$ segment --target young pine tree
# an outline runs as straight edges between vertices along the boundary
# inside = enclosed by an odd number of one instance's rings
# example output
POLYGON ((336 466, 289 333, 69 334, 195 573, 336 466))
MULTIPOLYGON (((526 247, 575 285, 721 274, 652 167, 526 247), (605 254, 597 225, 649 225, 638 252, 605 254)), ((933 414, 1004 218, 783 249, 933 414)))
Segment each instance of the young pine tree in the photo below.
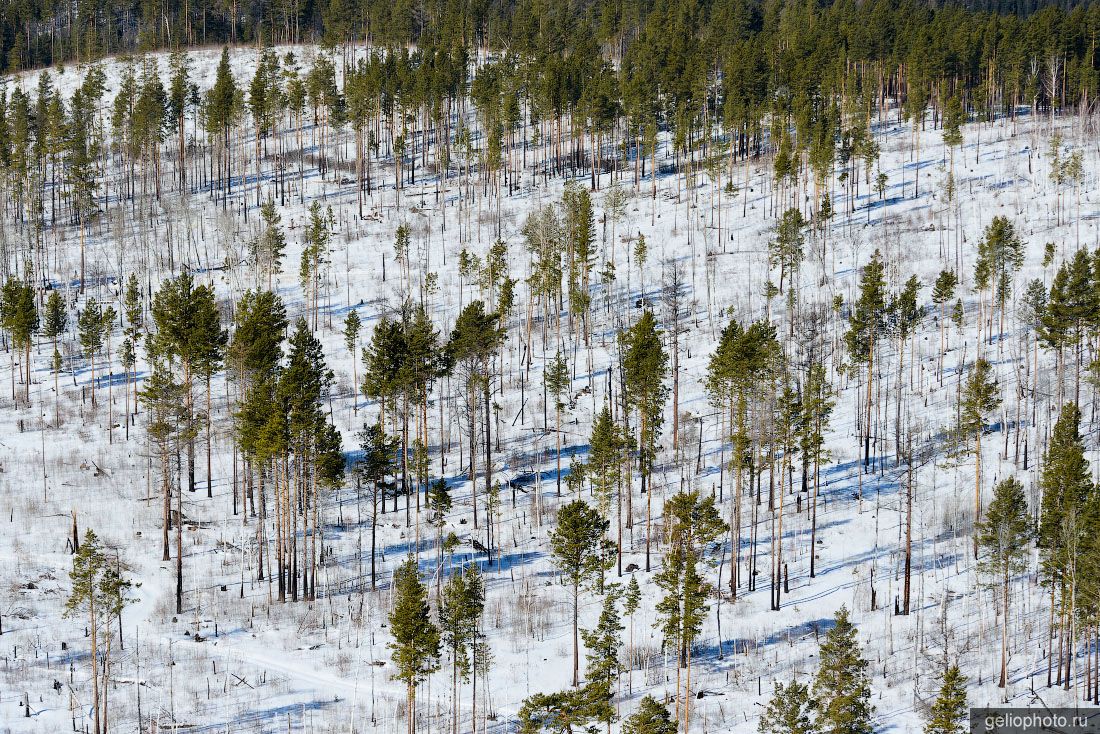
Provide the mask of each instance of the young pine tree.
POLYGON ((931 708, 929 720, 924 730, 925 734, 963 734, 967 731, 966 718, 968 709, 965 685, 967 680, 961 673, 958 665, 952 665, 944 673, 939 693, 931 708))
POLYGON ((586 655, 586 685, 591 718, 604 722, 608 732, 615 717, 614 697, 621 670, 619 655, 622 644, 621 633, 623 629, 617 605, 621 594, 620 588, 615 584, 605 592, 599 619, 594 629, 582 631, 582 638, 588 651, 586 655))
POLYGON ((420 580, 416 560, 410 556, 394 573, 393 582, 394 605, 388 619, 394 640, 389 645, 392 652, 392 662, 397 670, 393 677, 406 685, 406 710, 407 734, 415 734, 416 724, 415 700, 417 685, 438 668, 438 659, 440 651, 440 633, 438 628, 431 620, 426 587, 420 580))
POLYGON ((109 671, 109 643, 110 633, 107 627, 120 612, 125 603, 125 591, 129 585, 119 577, 115 569, 110 565, 96 534, 90 528, 73 557, 73 566, 70 576, 73 588, 65 606, 65 616, 71 616, 86 612, 91 649, 89 659, 92 680, 93 732, 106 731, 106 680, 100 681, 100 670, 109 671), (99 643, 101 634, 108 635, 107 652, 104 658, 100 658, 99 643))
POLYGON ((808 685, 792 680, 788 685, 776 682, 773 695, 759 721, 758 730, 761 734, 816 734, 817 730, 812 715, 814 704, 808 685))
POLYGON ((647 695, 641 699, 638 709, 623 723, 623 734, 676 734, 678 727, 677 721, 672 718, 666 706, 647 695))
POLYGON ((934 283, 932 293, 932 301, 939 311, 940 354, 938 364, 939 379, 942 386, 943 368, 943 357, 946 349, 945 344, 945 338, 946 324, 948 320, 947 304, 953 297, 958 283, 958 279, 954 272, 946 269, 940 272, 934 283))
POLYGON ((66 330, 68 322, 68 313, 61 294, 56 290, 52 290, 46 302, 45 322, 43 328, 43 335, 52 342, 53 350, 51 362, 54 377, 55 409, 55 426, 60 426, 59 401, 59 377, 62 365, 61 354, 59 348, 59 340, 66 330))
POLYGON ((857 637, 857 628, 850 622, 848 609, 842 606, 835 615, 835 624, 827 633, 820 646, 819 667, 813 682, 813 697, 818 706, 817 729, 824 734, 870 734, 873 730, 871 719, 874 709, 870 702, 871 692, 867 661, 863 657, 857 637))
POLYGON ((91 398, 92 405, 96 405, 95 392, 96 380, 95 376, 96 356, 102 348, 104 341, 102 311, 95 298, 90 297, 85 304, 85 308, 78 313, 78 332, 79 340, 85 359, 90 363, 90 376, 91 398))

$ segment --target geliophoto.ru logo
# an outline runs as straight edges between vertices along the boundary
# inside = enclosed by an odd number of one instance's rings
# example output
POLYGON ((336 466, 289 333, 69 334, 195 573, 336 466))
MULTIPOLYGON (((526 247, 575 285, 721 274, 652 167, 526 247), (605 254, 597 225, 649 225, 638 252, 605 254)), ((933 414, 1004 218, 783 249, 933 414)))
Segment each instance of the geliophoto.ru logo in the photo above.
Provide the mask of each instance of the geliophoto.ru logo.
POLYGON ((970 710, 970 734, 1100 734, 1100 708, 1050 708, 1040 707, 977 707, 970 710))

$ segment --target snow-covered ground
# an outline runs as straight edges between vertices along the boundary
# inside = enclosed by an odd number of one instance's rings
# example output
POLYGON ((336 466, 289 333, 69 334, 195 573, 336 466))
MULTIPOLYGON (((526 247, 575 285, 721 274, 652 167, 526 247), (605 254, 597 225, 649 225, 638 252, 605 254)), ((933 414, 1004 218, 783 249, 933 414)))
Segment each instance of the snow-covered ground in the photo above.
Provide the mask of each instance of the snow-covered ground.
MULTIPOLYGON (((125 649, 115 651, 108 694, 114 731, 175 727, 197 732, 401 732, 404 692, 388 660, 388 591, 364 592, 358 551, 370 522, 357 523, 354 485, 328 498, 324 541, 331 554, 320 573, 318 601, 278 604, 251 568, 254 525, 230 513, 235 463, 224 376, 216 377, 212 498, 206 498, 205 462, 199 459, 199 492, 184 495, 185 613, 174 613, 174 562, 160 562, 158 483, 141 413, 125 437, 123 376, 115 359, 112 388, 96 366, 98 409, 83 400, 92 372, 82 360, 60 377, 61 426, 55 426, 51 344, 36 344, 30 406, 0 395, 0 732, 56 732, 89 725, 88 643, 81 617, 63 618, 69 586, 71 513, 105 540, 135 585, 121 620, 125 649)), ((919 732, 944 657, 962 660, 972 703, 1071 704, 1081 696, 1045 686, 1047 597, 1031 576, 1014 583, 1009 688, 996 689, 1000 614, 991 592, 981 589, 971 552, 974 458, 934 454, 915 475, 913 614, 895 617, 894 600, 901 593, 905 472, 894 460, 893 406, 898 354, 892 343, 879 361, 880 401, 889 421, 874 471, 859 478, 855 420, 860 381, 829 370, 839 396, 827 440, 833 457, 824 474, 816 578, 808 578, 809 526, 805 503, 788 497, 783 539, 790 583, 780 611, 771 611, 767 590, 771 516, 762 505, 757 530, 760 575, 756 589, 712 602, 694 657, 692 731, 752 731, 774 681, 811 675, 816 663, 817 639, 841 604, 851 608, 873 676, 876 722, 883 731, 919 732)), ((1048 174, 1049 120, 1028 117, 968 127, 955 158, 959 211, 943 200, 947 161, 938 130, 923 131, 917 161, 912 130, 893 114, 875 124, 887 186, 882 199, 862 179, 855 211, 845 215, 841 181, 832 180, 834 208, 823 259, 813 254, 822 241, 810 238, 800 278, 801 307, 853 301, 860 268, 878 247, 886 257, 892 290, 915 272, 924 284, 920 300, 930 311, 904 369, 906 422, 931 436, 954 421, 960 367, 975 359, 978 299, 972 288, 976 244, 992 216, 1007 215, 1030 246, 1018 283, 1051 277, 1062 257, 1099 245, 1096 140, 1075 117, 1056 120, 1067 149, 1084 151, 1084 182, 1061 191, 1063 225, 1055 226, 1058 194, 1048 174), (938 378, 939 326, 930 304, 931 282, 958 257, 962 264, 965 327, 949 326, 944 378, 938 378), (1041 265, 1046 242, 1056 245, 1055 265, 1041 265)), ((352 364, 341 329, 348 308, 360 311, 366 340, 379 316, 399 303, 403 280, 393 259, 393 232, 403 221, 412 227, 412 287, 430 271, 440 275, 431 315, 446 335, 461 305, 477 297, 477 286, 459 278, 458 253, 464 248, 483 256, 495 239, 496 206, 520 296, 503 350, 496 473, 506 480, 534 471, 550 515, 556 507, 554 435, 543 422, 541 337, 533 330, 533 363, 522 399, 520 381, 529 258, 519 229, 533 207, 559 200, 564 182, 521 175, 521 189, 496 201, 460 202, 457 174, 438 192, 434 178, 403 189, 395 206, 392 167, 379 174, 366 219, 359 220, 353 183, 306 168, 304 196, 292 195, 281 212, 289 246, 278 288, 292 317, 305 307, 296 276, 307 206, 315 199, 335 212, 336 230, 319 334, 338 383, 330 405, 350 456, 364 420, 374 420, 378 409, 360 396, 353 415, 352 364)), ((722 494, 724 515, 732 498, 719 419, 702 386, 709 357, 725 322, 765 317, 768 246, 777 213, 768 160, 753 161, 747 192, 737 164, 737 192, 724 194, 702 173, 692 191, 666 172, 654 200, 646 178, 619 223, 602 218, 608 174, 594 194, 600 255, 616 259, 618 277, 610 294, 595 286, 591 357, 565 333, 574 377, 563 429, 569 457, 584 458, 594 410, 602 404, 618 320, 636 318, 638 299, 652 298, 673 261, 684 267, 689 311, 679 368, 686 460, 674 463, 668 412, 653 503, 681 487, 722 494), (643 272, 624 256, 640 232, 651 252, 643 272)), ((486 631, 493 655, 487 689, 488 729, 508 731, 524 696, 569 687, 571 655, 569 601, 549 558, 548 523, 535 526, 531 490, 501 497, 502 561, 489 566, 475 549, 456 426, 445 474, 455 481, 456 501, 446 527, 462 540, 453 562, 478 561, 487 578, 486 631)), ((240 260, 259 219, 251 181, 237 187, 227 209, 206 192, 133 208, 115 203, 89 233, 87 294, 105 302, 118 298, 118 278, 139 271, 173 238, 177 253, 227 300, 257 283, 247 265, 209 268, 240 260)), ((1025 425, 1032 456, 1025 472, 1011 432, 1022 338, 1012 318, 1007 336, 982 351, 997 367, 1005 403, 984 446, 985 497, 996 481, 1015 472, 1037 506, 1035 444, 1053 421, 1050 398, 1042 401, 1036 426, 1025 425)), ((645 600, 628 628, 639 654, 619 693, 624 716, 646 692, 659 695, 675 691, 675 667, 662 658, 651 575, 637 571, 645 600)), ((443 731, 449 722, 450 682, 443 671, 421 688, 422 730, 443 731)), ((382 517, 383 586, 411 543, 403 509, 382 517)), ((77 233, 63 226, 48 233, 52 273, 79 271, 77 233)), ((627 535, 624 563, 645 566, 644 503, 635 500, 635 532, 627 535)), ((192 53, 199 88, 209 86, 219 51, 192 53)), ((728 588, 728 545, 713 557, 710 580, 728 588)), ((247 84, 256 54, 243 49, 232 56, 239 83, 247 84)), ((581 627, 594 625, 600 598, 584 593, 581 627)), ((421 566, 434 574, 432 530, 423 530, 421 566)), ((787 331, 786 306, 776 298, 770 308, 782 336, 787 331)), ((5 218, 0 235, 13 249, 24 235, 5 218)), ((53 77, 62 91, 75 88, 77 69, 53 77)), ((153 264, 152 283, 171 275, 164 260, 153 264)), ((469 731, 470 686, 463 687, 464 731, 469 731)), ((451 399, 454 391, 443 384, 432 397, 451 399)))

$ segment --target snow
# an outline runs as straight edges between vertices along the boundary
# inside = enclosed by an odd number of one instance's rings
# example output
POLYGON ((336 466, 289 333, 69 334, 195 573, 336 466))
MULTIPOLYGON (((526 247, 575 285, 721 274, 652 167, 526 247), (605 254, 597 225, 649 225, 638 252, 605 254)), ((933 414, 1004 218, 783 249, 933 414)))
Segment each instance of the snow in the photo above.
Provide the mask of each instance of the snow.
MULTIPOLYGON (((104 539, 135 583, 108 689, 114 730, 137 731, 139 694, 143 724, 205 732, 403 731, 404 691, 388 661, 388 591, 364 592, 356 548, 370 521, 357 528, 353 487, 329 499, 324 540, 334 557, 321 569, 319 601, 277 604, 244 552, 256 529, 230 513, 233 458, 224 377, 216 378, 212 498, 206 498, 205 463, 198 459, 199 492, 184 493, 185 613, 174 615, 174 562, 159 561, 160 503, 141 413, 127 440, 121 426, 108 439, 107 382, 96 365, 98 410, 81 400, 92 374, 83 362, 60 379, 63 424, 54 426, 50 343, 36 343, 30 407, 3 396, 0 421, 0 606, 0 732, 56 732, 86 725, 90 688, 83 620, 62 617, 68 592, 70 512, 104 539)), ((1015 583, 1009 685, 1004 694, 994 686, 999 658, 999 615, 992 594, 980 588, 970 548, 974 459, 937 453, 915 476, 913 615, 894 616, 893 601, 901 590, 905 467, 894 467, 892 434, 876 450, 883 457, 859 487, 855 408, 860 381, 829 372, 839 396, 827 440, 833 457, 823 476, 817 578, 808 579, 809 522, 788 497, 783 540, 791 578, 781 611, 771 611, 766 593, 771 526, 765 505, 759 527, 760 576, 756 590, 713 605, 694 658, 692 731, 752 732, 774 681, 813 674, 818 638, 842 603, 852 610, 872 673, 877 727, 897 734, 920 731, 944 656, 964 662, 971 704, 1074 704, 1075 692, 1044 688, 1047 600, 1042 589, 1024 577, 1015 583)), ((1076 118, 1057 119, 1067 147, 1085 151, 1079 212, 1070 186, 1063 191, 1064 224, 1055 225, 1056 192, 1047 174, 1048 120, 1026 116, 967 128, 956 161, 958 216, 943 200, 945 151, 930 123, 921 135, 920 161, 913 160, 912 131, 892 114, 875 126, 889 187, 881 201, 862 180, 856 210, 846 216, 838 180, 826 262, 809 254, 799 277, 803 306, 853 300, 860 267, 881 247, 894 290, 913 272, 924 284, 920 300, 930 308, 931 281, 960 254, 968 319, 961 335, 950 324, 945 379, 937 380, 939 329, 933 312, 915 342, 918 366, 906 395, 912 418, 934 433, 953 421, 959 369, 974 360, 978 300, 971 287, 976 243, 993 215, 1009 216, 1030 246, 1016 284, 1053 275, 1041 262, 1045 242, 1057 244, 1056 264, 1077 248, 1100 245, 1096 190, 1099 152, 1076 118)), ((597 221, 597 238, 619 266, 612 311, 635 319, 635 300, 655 296, 666 262, 681 262, 688 278, 690 315, 681 354, 681 410, 702 419, 701 471, 692 458, 673 466, 668 412, 654 503, 681 487, 724 493, 723 513, 730 511, 731 478, 721 476, 721 427, 701 385, 714 343, 731 314, 744 321, 765 316, 766 245, 776 218, 770 176, 763 161, 753 163, 750 193, 722 194, 722 241, 717 240, 715 185, 702 175, 694 191, 665 174, 655 200, 645 179, 620 224, 597 221), (643 276, 623 259, 634 235, 644 233, 651 251, 643 276)), ((314 199, 333 209, 338 224, 319 335, 338 381, 330 409, 350 453, 361 425, 378 411, 361 397, 352 414, 351 362, 341 329, 348 308, 360 310, 364 343, 378 318, 400 302, 401 279, 393 259, 393 232, 404 221, 413 227, 413 286, 430 270, 439 273, 441 287, 431 315, 444 335, 477 288, 458 277, 458 252, 464 247, 483 256, 496 237, 489 208, 459 209, 460 178, 452 177, 438 200, 434 178, 403 189, 395 206, 392 167, 378 173, 367 220, 357 221, 354 186, 307 168, 303 201, 293 194, 281 211, 289 245, 278 287, 292 317, 304 309, 296 272, 307 208, 314 199)), ((488 686, 492 730, 507 731, 525 695, 569 687, 571 663, 569 601, 549 559, 548 523, 534 527, 531 492, 502 496, 503 563, 490 566, 473 549, 469 490, 453 424, 445 472, 458 491, 446 526, 463 540, 453 563, 479 561, 487 577, 486 633, 494 655, 488 686)), ((172 220, 177 250, 186 241, 185 260, 227 300, 256 283, 247 266, 209 269, 242 254, 259 218, 252 182, 236 185, 227 211, 209 194, 167 195, 157 217, 172 220)), ((536 470, 547 507, 556 508, 554 434, 542 422, 542 343, 536 326, 523 416, 518 381, 525 329, 522 316, 515 316, 502 355, 504 379, 498 427, 504 431, 494 473, 504 479, 536 470)), ((88 252, 90 296, 116 298, 119 280, 163 249, 166 232, 149 230, 150 217, 112 202, 111 213, 91 230, 88 252)), ((602 402, 618 324, 606 316, 603 286, 595 286, 591 359, 567 337, 575 407, 565 412, 564 443, 573 456, 584 456, 594 413, 602 402)), ((651 575, 639 570, 645 600, 632 625, 635 645, 649 658, 620 689, 624 717, 643 694, 673 694, 676 669, 662 664, 651 575)), ((524 308, 528 262, 519 230, 532 207, 560 199, 562 182, 523 174, 519 191, 498 201, 512 276, 521 280, 518 311, 524 308)), ((1029 469, 1014 467, 1012 445, 998 426, 983 443, 986 502, 996 480, 1016 472, 1036 507, 1036 434, 1054 421, 1048 398, 1031 433, 1029 469)), ((419 691, 423 732, 449 726, 450 692, 447 666, 419 691)), ((1022 338, 1014 330, 983 353, 996 364, 1010 421, 1022 338)), ((381 517, 382 587, 411 541, 402 510, 381 517)), ((79 271, 76 232, 59 227, 60 243, 50 245, 51 273, 79 271)), ((883 405, 892 404, 898 354, 891 344, 878 365, 883 405)), ((636 525, 622 562, 644 566, 644 506, 635 501, 636 525)), ((191 53, 199 88, 211 84, 219 49, 191 53)), ((240 48, 231 55, 237 81, 247 84, 257 52, 240 48)), ((434 532, 422 529, 421 566, 434 583, 434 532)), ((124 414, 121 372, 114 354, 113 419, 124 414)), ((594 625, 600 598, 582 593, 582 627, 594 625)), ((68 94, 80 80, 72 66, 53 79, 68 94)), ((0 233, 10 249, 23 239, 6 219, 0 233)), ((771 306, 781 335, 786 332, 785 307, 779 298, 771 306)), ((470 731, 468 685, 462 689, 463 731, 470 731)), ((112 88, 123 65, 114 59, 104 66, 112 88)), ((599 218, 608 174, 594 197, 599 218)), ((172 273, 156 262, 154 284, 172 273)), ((33 91, 35 74, 21 79, 33 91)))

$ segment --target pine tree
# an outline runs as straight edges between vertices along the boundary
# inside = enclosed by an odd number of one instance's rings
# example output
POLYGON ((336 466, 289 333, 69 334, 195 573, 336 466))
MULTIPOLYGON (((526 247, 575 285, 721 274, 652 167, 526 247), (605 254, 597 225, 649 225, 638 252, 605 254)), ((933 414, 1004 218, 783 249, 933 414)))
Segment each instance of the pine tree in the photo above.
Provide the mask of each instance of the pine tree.
POLYGON ((110 662, 110 634, 108 626, 114 618, 118 616, 126 602, 125 594, 130 585, 120 578, 116 570, 110 566, 97 535, 89 528, 73 557, 73 566, 70 576, 73 588, 65 606, 65 616, 71 616, 86 611, 91 648, 89 659, 92 677, 93 732, 107 731, 107 679, 110 662), (100 659, 99 642, 101 633, 107 636, 107 647, 104 659, 100 659), (104 670, 104 681, 100 680, 100 668, 104 670))
POLYGON ((907 280, 902 289, 890 303, 889 310, 889 325, 891 329, 898 337, 900 342, 899 355, 899 375, 903 372, 905 347, 906 343, 919 327, 925 316, 924 308, 919 304, 919 293, 921 286, 919 278, 914 275, 907 280))
POLYGON ((190 60, 185 51, 176 51, 171 54, 169 61, 171 73, 168 92, 168 110, 167 123, 175 130, 177 141, 177 165, 181 190, 186 183, 186 157, 185 126, 188 109, 192 104, 194 93, 190 80, 190 60))
POLYGON ((281 219, 273 199, 269 197, 261 206, 260 211, 262 223, 260 231, 250 242, 252 259, 257 268, 257 280, 267 279, 267 289, 271 290, 273 286, 273 276, 281 272, 281 264, 286 245, 285 236, 281 228, 281 219))
POLYGON ((300 259, 299 279, 303 292, 306 296, 307 312, 311 314, 310 324, 315 331, 318 327, 321 284, 325 268, 330 258, 329 247, 332 235, 332 212, 330 207, 327 213, 323 212, 319 202, 314 201, 309 208, 309 217, 304 230, 304 241, 300 259))
MULTIPOLYGON (((485 604, 484 583, 476 565, 472 564, 465 569, 452 573, 441 594, 439 615, 443 644, 450 653, 452 666, 452 709, 453 731, 458 732, 460 723, 459 718, 458 689, 459 679, 466 682, 473 671, 476 679, 476 670, 471 660, 471 653, 475 653, 482 634, 479 629, 479 623, 485 604)), ((476 716, 472 726, 476 728, 476 716)), ((476 707, 476 687, 474 695, 476 707)))
POLYGON ((524 699, 517 716, 519 723, 518 734, 541 734, 546 731, 555 734, 573 734, 574 730, 582 728, 591 719, 585 688, 551 693, 536 693, 524 699))
MULTIPOLYGON (((1050 643, 1054 644, 1054 615, 1056 611, 1059 637, 1057 653, 1048 656, 1051 661, 1058 660, 1057 681, 1069 685, 1069 667, 1073 654, 1065 640, 1075 594, 1076 569, 1082 550, 1086 547, 1083 539, 1088 530, 1087 523, 1081 522, 1090 495, 1095 492, 1080 433, 1081 411, 1071 402, 1063 407, 1052 431, 1043 464, 1040 481, 1042 491, 1041 510, 1038 532, 1042 581, 1050 588, 1051 620, 1052 625, 1050 643)), ((1048 662, 1048 686, 1051 685, 1052 664, 1048 662)))
POLYGON ((616 515, 617 534, 616 538, 618 575, 622 574, 622 544, 623 514, 621 485, 623 481, 623 466, 626 459, 629 438, 623 429, 616 424, 611 413, 610 405, 606 403, 593 424, 589 445, 589 453, 585 473, 588 478, 600 512, 606 517, 610 514, 612 496, 617 500, 616 515))
POLYGON ((230 183, 226 195, 232 192, 232 156, 229 152, 231 126, 240 112, 240 96, 230 68, 228 47, 224 47, 215 74, 214 84, 207 93, 203 108, 207 134, 219 141, 217 155, 219 164, 218 171, 219 186, 226 180, 230 183))
POLYGON ((678 724, 671 716, 666 706, 662 704, 650 696, 646 695, 642 698, 636 711, 623 722, 623 734, 675 734, 678 730, 678 724))
POLYGON ((85 359, 90 363, 90 372, 91 400, 93 407, 96 403, 95 396, 96 381, 95 376, 96 355, 102 350, 104 337, 103 328, 102 310, 95 298, 88 298, 84 309, 78 313, 78 337, 85 359))
POLYGON ((819 665, 813 684, 813 697, 818 707, 817 730, 825 734, 870 734, 873 730, 871 719, 874 709, 870 702, 871 692, 867 661, 863 658, 857 638, 857 628, 850 622, 848 609, 842 606, 835 615, 835 624, 826 634, 820 646, 819 665))
POLYGON ((800 267, 804 254, 803 250, 805 241, 804 230, 808 224, 799 209, 791 208, 785 210, 776 226, 775 238, 769 242, 769 261, 772 266, 778 266, 780 270, 779 293, 783 294, 785 278, 789 272, 793 281, 800 267))
POLYGON ((554 358, 546 366, 544 372, 544 388, 546 392, 553 400, 555 417, 556 455, 557 466, 556 479, 557 496, 561 497, 561 412, 566 405, 562 398, 568 394, 570 382, 569 368, 565 357, 559 349, 554 358))
POLYGON ((678 493, 667 500, 664 509, 667 527, 668 545, 661 569, 655 577, 655 582, 666 593, 657 604, 658 620, 655 624, 662 632, 665 646, 675 650, 677 665, 677 714, 679 714, 679 701, 683 701, 683 727, 686 732, 690 723, 691 677, 691 652, 693 644, 702 630, 702 624, 709 607, 707 599, 715 590, 700 574, 699 565, 708 546, 729 530, 721 519, 713 496, 700 498, 698 491, 678 493), (680 669, 686 667, 687 673, 682 691, 680 684, 680 669))
POLYGON ((362 323, 358 313, 355 309, 350 309, 346 317, 344 324, 344 337, 345 345, 351 355, 353 368, 353 415, 357 415, 358 405, 358 401, 356 397, 358 393, 358 388, 354 386, 358 386, 357 368, 358 362, 356 355, 359 333, 361 329, 362 323))
POLYGON ((641 282, 641 291, 643 302, 645 299, 645 291, 644 268, 648 258, 648 245, 644 234, 639 232, 634 244, 633 253, 634 258, 639 274, 639 278, 641 282))
POLYGON ((816 734, 817 729, 812 716, 813 704, 808 685, 793 680, 787 685, 776 682, 773 695, 759 721, 758 730, 761 734, 816 734))
POLYGON ((956 93, 948 98, 944 109, 943 134, 943 142, 950 152, 950 175, 954 180, 954 161, 955 149, 962 145, 963 139, 961 127, 966 121, 966 115, 959 97, 956 93))
POLYGON ((635 576, 632 574, 623 596, 624 607, 623 611, 629 619, 629 630, 626 667, 628 674, 628 693, 632 695, 632 673, 634 666, 634 616, 640 607, 641 597, 640 587, 635 576))
POLYGON ((885 275, 885 266, 880 252, 876 249, 869 263, 864 267, 860 283, 860 294, 852 313, 849 331, 845 335, 846 344, 853 363, 866 363, 866 389, 864 424, 862 428, 864 441, 864 466, 869 465, 873 389, 872 391, 877 339, 886 326, 887 302, 885 275))
POLYGON ((1058 391, 1057 399, 1061 402, 1064 398, 1064 353, 1067 347, 1073 347, 1075 357, 1074 392, 1073 402, 1080 404, 1080 374, 1082 363, 1081 353, 1086 334, 1095 325, 1100 309, 1100 299, 1092 280, 1091 261, 1086 251, 1078 250, 1071 261, 1062 265, 1053 279, 1047 304, 1047 311, 1042 321, 1040 336, 1045 346, 1055 349, 1058 353, 1057 372, 1058 391))
POLYGON ((437 531, 437 565, 442 569, 443 541, 443 529, 446 523, 446 515, 452 509, 453 501, 445 478, 441 477, 430 484, 426 493, 427 504, 432 513, 429 522, 437 531))
POLYGON ((582 500, 578 499, 563 506, 558 510, 557 525, 550 533, 551 551, 555 564, 570 587, 572 604, 573 654, 573 687, 579 686, 579 598, 581 588, 596 581, 613 565, 612 554, 615 546, 604 538, 610 524, 597 511, 582 500))
MULTIPOLYGON (((220 324, 220 314, 213 289, 205 284, 195 285, 191 274, 185 273, 164 283, 154 297, 151 310, 156 332, 150 336, 150 348, 165 358, 179 361, 182 371, 182 381, 186 411, 190 425, 186 427, 189 435, 187 451, 188 491, 196 491, 195 472, 194 439, 197 434, 196 417, 194 406, 194 385, 196 378, 204 379, 207 387, 207 402, 210 402, 210 377, 220 366, 227 338, 220 324)), ((208 436, 211 427, 207 421, 208 436)))
POLYGON ((652 496, 648 481, 656 458, 657 440, 663 420, 663 411, 668 395, 668 389, 664 382, 667 376, 668 361, 653 314, 647 309, 636 324, 628 331, 620 335, 622 354, 622 369, 626 403, 640 416, 637 441, 641 479, 641 491, 647 494, 646 545, 646 571, 651 569, 651 548, 652 496))
POLYGON ((746 474, 754 467, 754 441, 759 441, 758 433, 751 421, 751 412, 756 403, 763 403, 762 411, 772 399, 769 386, 773 384, 782 362, 782 354, 774 326, 765 321, 754 322, 746 328, 736 321, 732 321, 723 329, 719 342, 709 362, 706 383, 707 391, 712 402, 725 411, 731 446, 732 456, 730 463, 734 481, 733 534, 734 547, 731 560, 730 593, 735 599, 740 578, 743 485, 746 474))
POLYGON ((23 350, 24 400, 29 402, 30 385, 32 377, 30 350, 33 339, 39 328, 39 316, 35 301, 34 287, 10 277, 0 292, 0 325, 11 335, 13 347, 23 350))
POLYGON ((619 654, 622 644, 621 633, 623 629, 617 606, 621 593, 620 588, 614 585, 604 595, 602 608, 596 627, 591 630, 585 630, 581 633, 586 650, 586 684, 590 717, 605 723, 608 732, 615 717, 615 708, 612 704, 622 667, 619 661, 619 654))
POLYGON ((999 590, 1002 619, 1001 660, 999 687, 1005 688, 1007 678, 1007 653, 1010 583, 1013 576, 1026 570, 1029 552, 1028 544, 1032 536, 1032 525, 1022 484, 1014 476, 1002 481, 995 486, 994 495, 985 517, 978 526, 978 546, 987 553, 979 562, 979 569, 989 577, 991 586, 999 590))
POLYGON ((406 718, 408 734, 415 734, 416 728, 415 695, 417 686, 430 674, 438 669, 438 659, 440 652, 440 630, 431 620, 426 588, 419 578, 419 573, 415 559, 410 557, 395 570, 393 578, 394 606, 388 618, 393 639, 389 646, 392 652, 392 662, 397 670, 393 677, 406 685, 406 718))
POLYGON ((58 290, 52 290, 46 302, 45 322, 43 328, 43 335, 52 341, 53 353, 51 362, 54 375, 55 411, 55 426, 60 426, 59 399, 59 376, 62 364, 61 355, 59 348, 59 339, 65 333, 68 323, 68 313, 63 299, 58 290))
POLYGON ((809 367, 805 388, 802 394, 803 398, 800 446, 805 461, 813 467, 813 488, 810 498, 811 516, 810 557, 810 577, 814 579, 816 571, 816 556, 817 504, 820 486, 820 468, 822 463, 828 461, 831 455, 825 447, 825 433, 835 404, 832 387, 827 380, 825 365, 816 361, 809 367))
POLYGON ((966 720, 968 709, 965 685, 968 679, 960 673, 958 665, 952 665, 944 673, 939 693, 932 705, 929 720, 924 730, 925 734, 962 734, 968 730, 966 720))
POLYGON ((384 512, 384 480, 395 472, 395 463, 396 441, 387 436, 382 422, 366 425, 359 434, 361 455, 356 465, 356 471, 359 477, 368 484, 371 498, 371 547, 370 551, 371 567, 371 589, 376 589, 377 569, 377 532, 379 505, 384 512))
MULTIPOLYGON (((974 520, 976 525, 981 519, 981 498, 982 464, 981 435, 984 431, 986 417, 1001 405, 1000 389, 991 364, 983 358, 978 358, 961 394, 961 429, 964 433, 975 437, 975 452, 976 458, 974 520)), ((978 535, 974 535, 974 557, 978 556, 978 535)))
MULTIPOLYGON (((230 368, 230 376, 237 384, 241 396, 234 417, 235 435, 246 463, 244 491, 248 514, 255 517, 258 493, 260 517, 266 518, 267 507, 266 494, 270 464, 276 455, 281 436, 271 419, 279 411, 275 403, 275 394, 283 351, 282 344, 287 323, 285 308, 278 296, 269 291, 246 291, 237 303, 233 336, 228 348, 226 361, 230 368)), ((259 549, 261 572, 265 544, 265 539, 259 549)), ((238 495, 234 491, 234 512, 238 495)))
POLYGON ((485 455, 485 482, 486 492, 492 485, 492 446, 490 426, 492 379, 490 364, 503 342, 506 333, 501 324, 499 314, 494 312, 486 312, 483 301, 477 300, 464 307, 457 318, 445 350, 445 359, 449 372, 458 369, 465 383, 470 441, 470 479, 473 490, 472 495, 474 527, 478 527, 477 495, 476 490, 476 426, 479 409, 483 416, 483 439, 485 455))
POLYGON ((590 302, 589 282, 593 264, 595 232, 593 209, 590 194, 584 187, 567 184, 562 201, 565 214, 566 254, 568 266, 568 275, 570 315, 581 319, 582 323, 581 330, 587 345, 589 336, 588 317, 590 302))
POLYGON ((1003 333, 1004 309, 1005 305, 1010 296, 1013 277, 1023 264, 1024 256, 1024 243, 1016 232, 1014 226, 1006 217, 998 216, 991 221, 978 245, 978 257, 975 267, 975 283, 981 289, 991 288, 995 302, 1000 308, 1001 330, 1003 333))
POLYGON ((932 302, 939 310, 939 317, 940 351, 938 363, 939 380, 942 385, 944 355, 946 350, 945 343, 945 326, 948 319, 947 304, 953 297, 958 283, 958 279, 954 272, 949 270, 942 270, 934 282, 932 293, 932 302))

